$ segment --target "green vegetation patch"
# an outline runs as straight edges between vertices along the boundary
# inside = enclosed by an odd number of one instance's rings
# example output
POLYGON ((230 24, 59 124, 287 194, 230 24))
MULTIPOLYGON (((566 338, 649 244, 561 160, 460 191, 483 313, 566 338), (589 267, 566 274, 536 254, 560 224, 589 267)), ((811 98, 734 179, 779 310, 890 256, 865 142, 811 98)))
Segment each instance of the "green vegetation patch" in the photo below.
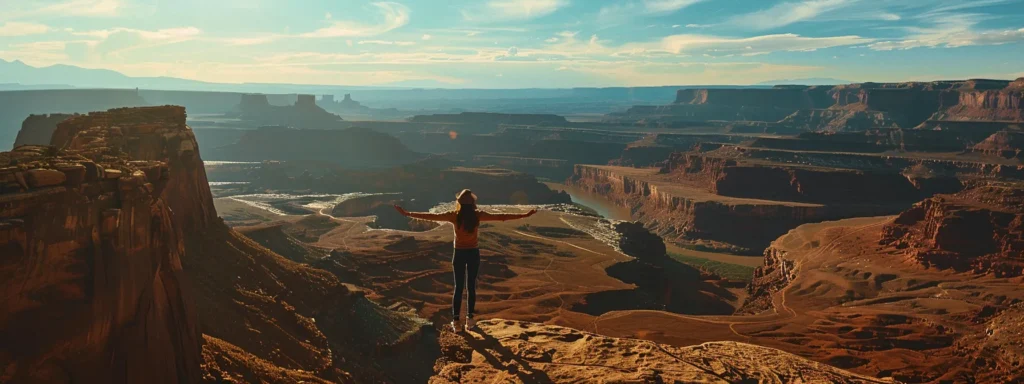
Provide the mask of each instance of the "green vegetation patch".
POLYGON ((669 252, 669 255, 672 259, 699 269, 707 271, 726 279, 735 280, 750 281, 756 268, 754 267, 715 261, 704 258, 669 252))

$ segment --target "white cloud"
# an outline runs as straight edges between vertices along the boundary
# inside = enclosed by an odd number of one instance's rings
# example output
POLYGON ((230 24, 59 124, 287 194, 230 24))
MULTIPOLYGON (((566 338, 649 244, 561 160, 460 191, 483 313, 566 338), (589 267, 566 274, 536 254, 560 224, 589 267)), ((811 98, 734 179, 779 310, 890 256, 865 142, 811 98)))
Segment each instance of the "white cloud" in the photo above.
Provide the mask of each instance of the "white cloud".
POLYGON ((423 34, 421 38, 421 39, 425 41, 433 39, 431 38, 433 37, 429 34, 423 34))
POLYGON ((852 5, 858 0, 804 0, 805 1, 779 3, 770 8, 730 18, 729 24, 741 27, 762 30, 776 28, 803 21, 810 20, 824 13, 852 5))
POLYGON ((363 40, 358 42, 359 45, 389 45, 406 46, 415 45, 416 43, 412 41, 397 41, 375 40, 363 40))
POLYGON ((518 49, 517 47, 513 46, 514 47, 510 47, 507 51, 507 55, 513 57, 517 55, 519 50, 518 49))
POLYGON ((813 37, 806 37, 794 34, 782 34, 766 35, 742 38, 707 35, 697 35, 685 34, 669 36, 654 44, 627 44, 623 52, 634 56, 638 52, 654 55, 667 53, 676 54, 703 54, 710 57, 717 56, 729 56, 736 55, 751 56, 781 51, 812 51, 820 49, 869 43, 874 40, 857 36, 813 37))
POLYGON ((324 18, 327 20, 329 20, 333 18, 332 14, 330 12, 326 12, 324 18))
POLYGON ((51 29, 48 26, 36 23, 18 22, 8 22, 0 25, 0 37, 5 37, 22 36, 46 33, 51 29))
POLYGON ((998 45, 1016 42, 1024 41, 1024 28, 1016 29, 1002 29, 980 30, 975 28, 981 19, 979 15, 965 14, 939 14, 934 17, 933 26, 924 28, 916 27, 905 28, 909 34, 899 39, 882 41, 870 44, 869 48, 880 51, 901 50, 925 47, 933 48, 938 47, 954 48, 959 47, 981 45, 998 45))
MULTIPOLYGON (((486 11, 488 15, 493 15, 497 18, 502 19, 509 19, 520 20, 537 18, 551 14, 559 9, 569 5, 569 0, 492 0, 486 4, 486 11)), ((471 20, 477 19, 479 17, 468 11, 463 13, 464 18, 471 20)))
POLYGON ((102 39, 107 39, 116 34, 133 34, 145 40, 189 40, 198 36, 203 32, 199 28, 191 27, 186 27, 170 28, 151 31, 128 28, 116 28, 78 32, 72 32, 73 35, 91 37, 102 39))
POLYGON ((32 13, 47 15, 76 16, 116 16, 123 7, 122 1, 118 0, 67 0, 42 7, 32 13))
POLYGON ((392 2, 377 2, 371 4, 380 13, 383 18, 382 22, 375 24, 367 24, 355 22, 343 21, 336 21, 329 26, 315 31, 299 35, 300 37, 313 38, 351 37, 368 36, 378 35, 401 27, 408 23, 410 11, 407 7, 401 4, 392 2))
POLYGON ((649 12, 655 13, 668 12, 674 12, 700 2, 704 0, 645 0, 644 3, 645 9, 649 12))

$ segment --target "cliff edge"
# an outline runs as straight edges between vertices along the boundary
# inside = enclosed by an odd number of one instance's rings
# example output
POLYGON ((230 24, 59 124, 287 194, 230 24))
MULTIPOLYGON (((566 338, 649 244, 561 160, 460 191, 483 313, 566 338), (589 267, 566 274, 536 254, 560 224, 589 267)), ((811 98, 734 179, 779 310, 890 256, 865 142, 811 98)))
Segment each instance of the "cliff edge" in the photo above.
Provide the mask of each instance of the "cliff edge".
POLYGON ((855 374, 775 349, 736 342, 715 342, 687 347, 674 347, 643 340, 607 337, 564 327, 517 321, 494 319, 479 322, 477 330, 463 334, 446 333, 441 340, 445 355, 439 362, 439 371, 429 382, 434 384, 451 383, 506 382, 520 383, 541 382, 593 382, 648 383, 676 382, 727 383, 753 382, 772 383, 806 382, 813 383, 895 383, 890 379, 879 379, 855 374))

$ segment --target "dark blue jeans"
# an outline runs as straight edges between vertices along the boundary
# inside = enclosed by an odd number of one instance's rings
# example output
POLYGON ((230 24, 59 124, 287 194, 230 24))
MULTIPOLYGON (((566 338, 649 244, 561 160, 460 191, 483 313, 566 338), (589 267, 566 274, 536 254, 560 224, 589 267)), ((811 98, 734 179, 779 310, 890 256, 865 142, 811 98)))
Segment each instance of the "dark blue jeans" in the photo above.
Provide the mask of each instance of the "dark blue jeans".
POLYGON ((468 309, 467 316, 472 318, 475 310, 476 292, 476 280, 480 264, 480 252, 478 248, 471 249, 455 249, 454 252, 452 262, 454 272, 455 288, 452 303, 452 308, 453 320, 459 319, 461 305, 463 292, 464 287, 468 287, 468 309))

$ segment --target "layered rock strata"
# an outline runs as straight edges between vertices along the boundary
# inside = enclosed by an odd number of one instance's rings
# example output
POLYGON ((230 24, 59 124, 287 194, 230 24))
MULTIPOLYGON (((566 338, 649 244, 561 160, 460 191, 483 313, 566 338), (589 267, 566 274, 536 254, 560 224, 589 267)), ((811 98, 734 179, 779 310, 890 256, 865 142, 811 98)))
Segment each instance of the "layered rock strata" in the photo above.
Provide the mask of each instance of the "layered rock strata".
POLYGON ((802 223, 817 221, 854 214, 854 210, 845 211, 819 204, 730 197, 713 194, 705 189, 678 183, 659 174, 659 170, 655 168, 642 169, 607 166, 576 165, 574 174, 569 183, 588 192, 604 196, 615 204, 630 210, 633 217, 668 240, 714 249, 722 249, 749 254, 759 253, 775 238, 802 223))
POLYGON ((997 277, 1018 276, 1024 274, 1024 186, 1017 184, 994 184, 974 188, 952 195, 940 195, 923 201, 903 212, 890 224, 884 228, 881 243, 903 249, 907 256, 927 266, 952 269, 960 271, 971 270, 978 273, 994 273, 997 277))
POLYGON ((185 250, 182 229, 174 223, 169 202, 163 196, 172 181, 166 161, 138 161, 97 142, 94 150, 58 149, 51 147, 23 146, 12 152, 0 154, 0 252, 4 259, 0 266, 0 326, 0 363, 3 382, 47 382, 166 383, 199 382, 201 375, 199 323, 191 287, 182 266, 185 250))
MULTIPOLYGON (((139 188, 167 206, 163 209, 150 208, 145 216, 139 207, 129 218, 123 201, 117 222, 103 216, 103 227, 89 228, 90 216, 61 215, 47 210, 62 210, 75 201, 60 200, 41 205, 49 220, 15 220, 3 226, 4 231, 14 226, 53 226, 67 228, 17 236, 45 239, 80 235, 85 238, 55 243, 45 255, 84 258, 67 269, 71 273, 104 273, 94 278, 77 278, 101 288, 118 282, 110 276, 126 275, 125 290, 138 286, 142 293, 122 299, 118 290, 83 290, 95 302, 111 302, 130 307, 148 316, 133 323, 132 312, 101 309, 99 317, 117 315, 109 327, 97 325, 86 341, 96 344, 110 343, 104 332, 116 333, 118 324, 132 324, 123 337, 133 353, 127 361, 144 360, 128 368, 98 347, 89 350, 73 349, 75 361, 91 362, 96 375, 113 375, 113 383, 126 374, 134 374, 126 382, 198 381, 287 382, 314 376, 317 381, 354 382, 354 377, 372 381, 418 381, 430 375, 433 347, 422 320, 385 309, 366 299, 362 293, 349 290, 329 273, 287 260, 228 228, 216 215, 202 163, 192 131, 185 124, 184 109, 178 106, 110 110, 69 119, 58 126, 46 153, 73 153, 81 158, 115 162, 117 166, 80 164, 84 170, 62 171, 64 161, 47 163, 46 170, 14 173, 4 185, 25 188, 77 183, 95 173, 104 180, 139 179, 139 188), (186 272, 194 288, 192 296, 199 318, 197 322, 179 307, 172 274, 186 272), (145 256, 110 266, 94 265, 119 254, 118 245, 131 255, 153 255, 152 266, 144 267, 145 256), (205 342, 201 358, 198 352, 199 338, 175 341, 174 336, 186 337, 201 328, 205 342), (164 375, 173 363, 179 377, 169 374, 150 380, 140 370, 164 375), (110 231, 121 236, 110 248, 102 242, 110 231), (175 243, 165 240, 165 230, 179 234, 175 243), (421 356, 411 361, 394 358, 400 350, 404 356, 421 356), (169 336, 160 336, 163 328, 174 326, 169 336), (169 316, 174 323, 159 322, 169 316), (168 353, 166 343, 177 348, 168 353), (153 299, 152 309, 144 305, 153 299), (144 288, 150 280, 154 288, 144 288)), ((76 201, 95 205, 101 214, 115 213, 105 207, 135 195, 123 187, 113 196, 76 201)), ((76 294, 70 285, 32 296, 63 305, 76 294)), ((9 319, 12 329, 28 335, 42 322, 30 325, 28 315, 9 319)), ((18 253, 42 247, 44 243, 19 241, 2 243, 18 253)), ((74 336, 58 333, 52 338, 57 347, 76 340, 74 336)), ((69 367, 45 367, 41 374, 63 376, 69 367)), ((43 347, 4 355, 17 356, 47 352, 43 347)), ((104 191, 87 183, 80 194, 104 191)), ((82 322, 70 316, 71 329, 80 329, 82 322)), ((29 270, 38 275, 53 270, 49 267, 29 270)), ((51 359, 42 365, 63 364, 51 359)), ((90 311, 71 305, 72 310, 90 311)), ((12 287, 37 287, 23 284, 12 287)))

